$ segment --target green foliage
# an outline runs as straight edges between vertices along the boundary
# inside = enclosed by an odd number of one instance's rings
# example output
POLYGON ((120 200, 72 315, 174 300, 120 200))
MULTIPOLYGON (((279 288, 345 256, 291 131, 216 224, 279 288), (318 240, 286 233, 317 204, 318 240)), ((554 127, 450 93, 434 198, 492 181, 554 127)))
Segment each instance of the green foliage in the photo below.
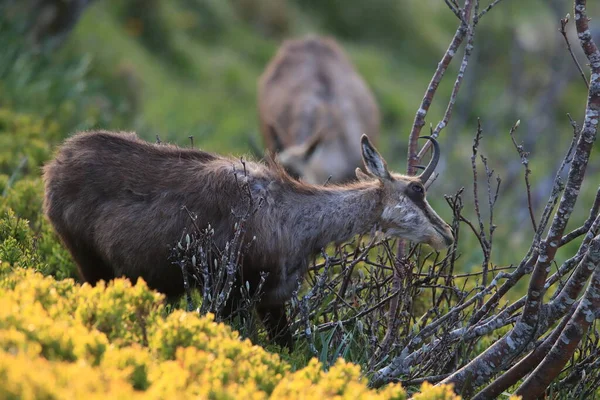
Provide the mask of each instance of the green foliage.
POLYGON ((0 154, 0 174, 5 174, 9 177, 6 184, 2 185, 2 192, 5 193, 14 182, 21 177, 30 175, 39 176, 40 168, 51 156, 51 144, 60 137, 58 126, 56 122, 46 122, 42 119, 32 114, 17 113, 10 109, 0 106, 0 146, 3 150, 0 154))
POLYGON ((4 265, 13 266, 31 267, 39 269, 40 265, 37 259, 33 246, 34 240, 26 220, 18 218, 11 209, 7 209, 0 218, 0 260, 4 265))
MULTIPOLYGON (((43 135, 43 142, 57 139, 55 133, 57 129, 61 130, 59 137, 63 137, 78 129, 84 129, 116 122, 128 116, 128 110, 120 96, 110 97, 106 92, 101 81, 90 76, 92 60, 91 55, 63 54, 59 57, 53 52, 46 51, 42 48, 32 49, 27 39, 26 28, 29 21, 27 12, 9 1, 0 4, 0 48, 4 49, 0 62, 0 109, 6 108, 34 114, 37 121, 42 121, 43 127, 52 126, 51 131, 43 135)), ((2 115, 0 115, 0 129, 2 129, 2 115)), ((42 147, 48 143, 40 143, 42 147)), ((35 153, 35 145, 31 151, 35 153)))
POLYGON ((39 218, 39 208, 35 217, 40 219, 40 227, 35 230, 31 227, 28 220, 20 217, 11 208, 4 205, 0 197, 0 261, 9 266, 20 266, 26 268, 32 268, 45 274, 54 276, 59 279, 78 277, 75 266, 68 252, 61 244, 56 234, 47 220, 39 218))
POLYGON ((299 5, 313 16, 323 28, 336 37, 353 41, 375 43, 397 53, 402 54, 411 45, 404 40, 408 35, 423 45, 432 47, 425 47, 417 54, 412 53, 422 61, 436 62, 433 58, 427 59, 433 56, 433 45, 444 37, 441 27, 452 28, 442 16, 448 11, 442 3, 433 4, 424 2, 416 2, 402 3, 392 0, 377 0, 368 2, 356 1, 351 1, 351 6, 344 0, 321 1, 317 0, 295 0, 299 5), (426 12, 428 17, 440 21, 440 26, 429 25, 426 30, 417 28, 418 21, 410 16, 426 12), (365 21, 377 21, 377 23, 365 23, 365 21))
POLYGON ((41 178, 41 167, 52 157, 52 146, 64 135, 56 122, 44 119, 34 114, 16 112, 7 108, 0 107, 0 146, 3 150, 0 154, 0 228, 0 250, 6 263, 31 267, 58 278, 77 277, 74 265, 67 251, 60 243, 49 222, 42 216, 43 186, 41 178))
POLYGON ((111 2, 112 7, 115 13, 130 35, 139 38, 140 43, 155 56, 157 61, 165 62, 167 66, 175 67, 180 72, 188 67, 189 62, 183 49, 179 48, 175 37, 176 31, 172 29, 169 23, 168 14, 169 8, 168 3, 157 0, 133 0, 126 2, 119 2, 115 1, 111 2))
POLYGON ((3 206, 11 209, 21 218, 28 220, 32 226, 37 226, 40 222, 41 213, 43 198, 43 185, 41 179, 37 178, 26 178, 16 182, 13 187, 9 188, 4 198, 4 202, 0 203, 3 206))
POLYGON ((266 36, 281 37, 289 33, 292 27, 292 21, 293 19, 291 2, 287 0, 278 1, 264 0, 233 0, 233 4, 238 15, 258 32, 266 36))
POLYGON ((79 279, 79 274, 70 254, 62 244, 50 223, 47 219, 41 217, 41 225, 37 233, 35 247, 43 263, 40 270, 45 275, 51 275, 58 279, 63 279, 68 278, 79 279))

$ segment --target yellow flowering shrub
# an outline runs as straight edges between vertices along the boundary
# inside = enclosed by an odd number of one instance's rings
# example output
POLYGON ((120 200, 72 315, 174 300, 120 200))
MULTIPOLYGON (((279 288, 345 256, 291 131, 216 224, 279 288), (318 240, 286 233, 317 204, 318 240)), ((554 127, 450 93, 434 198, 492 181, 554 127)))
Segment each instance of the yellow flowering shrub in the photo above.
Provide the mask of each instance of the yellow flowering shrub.
POLYGON ((126 345, 137 343, 145 344, 147 340, 147 331, 149 326, 153 326, 159 316, 164 296, 154 291, 149 290, 145 282, 141 278, 137 285, 133 286, 129 280, 120 279, 112 282, 107 286, 102 282, 93 287, 88 284, 82 285, 78 294, 87 300, 79 303, 74 311, 77 318, 89 329, 96 329, 106 334, 108 338, 113 344, 126 345))
MULTIPOLYGON (((304 399, 321 398, 350 399, 406 399, 407 395, 399 384, 391 384, 379 390, 369 390, 359 367, 340 359, 327 372, 315 358, 305 367, 292 373, 292 367, 277 354, 270 353, 240 336, 227 325, 215 322, 212 315, 201 317, 194 313, 175 311, 164 317, 163 296, 149 289, 143 279, 132 285, 128 280, 118 279, 107 284, 101 283, 96 286, 80 285, 71 279, 57 280, 30 269, 1 267, 7 263, 0 263, 0 399, 74 398, 155 399, 171 398, 244 399, 304 399)), ((438 388, 425 383, 414 399, 460 399, 449 386, 438 388)))
MULTIPOLYGON (((97 364, 109 343, 105 335, 97 330, 89 330, 69 313, 68 301, 69 297, 62 297, 60 292, 67 293, 63 290, 66 285, 62 282, 57 282, 56 289, 53 285, 54 280, 48 277, 44 278, 31 270, 26 270, 21 275, 23 279, 18 282, 13 290, 0 292, 0 332, 7 330, 15 330, 25 335, 26 341, 31 341, 40 345, 40 355, 49 360, 75 361, 82 358, 93 364, 97 364)), ((0 340, 14 340, 14 336, 0 336, 0 340)), ((6 346, 1 342, 0 347, 6 346)), ((18 346, 12 350, 18 350, 18 346)))
POLYGON ((105 369, 117 368, 119 376, 129 382, 135 390, 146 390, 150 385, 149 376, 149 372, 154 362, 153 358, 146 348, 136 344, 129 346, 120 348, 113 346, 109 347, 105 353, 102 360, 101 367, 105 369))
POLYGON ((421 386, 421 392, 414 395, 413 398, 415 400, 458 400, 462 399, 462 397, 454 393, 452 384, 446 385, 435 386, 425 381, 421 386))
POLYGON ((316 359, 312 359, 306 367, 292 374, 288 374, 277 386, 273 392, 273 398, 298 399, 322 399, 326 398, 345 399, 395 399, 402 400, 406 398, 406 394, 399 384, 390 384, 378 392, 370 390, 366 387, 366 381, 360 377, 360 367, 340 359, 326 372, 322 370, 322 365, 316 359))
POLYGON ((87 400, 98 399, 132 399, 145 397, 142 392, 136 392, 129 383, 120 377, 115 369, 107 369, 95 368, 85 363, 76 362, 50 361, 40 357, 34 358, 24 354, 6 354, 0 354, 0 398, 9 400, 13 399, 17 400, 83 398, 87 400))

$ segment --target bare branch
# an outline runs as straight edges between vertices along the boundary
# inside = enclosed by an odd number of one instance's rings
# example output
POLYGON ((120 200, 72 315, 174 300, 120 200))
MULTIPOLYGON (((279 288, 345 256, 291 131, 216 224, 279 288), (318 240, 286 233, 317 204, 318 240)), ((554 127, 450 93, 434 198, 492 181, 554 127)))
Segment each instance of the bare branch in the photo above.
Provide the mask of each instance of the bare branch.
MULTIPOLYGON (((467 43, 465 49, 465 51, 452 91, 443 119, 438 123, 431 135, 432 137, 437 138, 442 129, 443 129, 447 126, 452 115, 452 113, 464 76, 469 60, 473 50, 473 44, 475 29, 475 22, 472 26, 468 25, 467 43)), ((427 151, 431 146, 431 142, 427 141, 419 152, 417 157, 420 161, 427 151)), ((476 14, 479 2, 475 2, 476 14)))
POLYGON ((560 324, 555 329, 545 340, 528 355, 506 372, 477 394, 472 400, 480 400, 496 398, 506 390, 515 384, 540 363, 557 340, 576 309, 578 302, 572 306, 570 313, 564 317, 560 324))
POLYGON ((488 12, 500 2, 502 0, 495 0, 485 8, 482 12, 477 15, 477 19, 479 20, 480 19, 488 12))
MULTIPOLYGON (((562 289, 558 293, 554 299, 548 304, 548 307, 551 311, 552 315, 562 315, 575 300, 585 285, 596 266, 596 260, 590 257, 590 253, 595 251, 593 247, 598 245, 593 238, 590 244, 584 256, 572 275, 562 289)), ((596 235, 600 224, 600 217, 596 219, 594 229, 589 232, 592 237, 596 235)))
POLYGON ((418 162, 417 152, 418 138, 422 128, 425 124, 425 118, 430 107, 438 87, 450 63, 467 34, 469 30, 469 26, 468 22, 471 18, 471 11, 474 5, 473 0, 466 0, 462 11, 463 17, 446 52, 438 64, 437 68, 432 77, 415 117, 409 137, 409 141, 407 163, 408 174, 413 175, 416 171, 416 166, 418 162))
POLYGON ((462 21, 462 16, 460 13, 458 8, 448 0, 444 0, 449 9, 455 14, 458 19, 462 21))
POLYGON ((570 18, 570 14, 566 14, 565 18, 561 18, 560 21, 561 26, 559 29, 559 31, 562 35, 565 41, 568 50, 587 88, 589 89, 589 84, 587 79, 579 63, 572 50, 565 28, 568 23, 570 18))
POLYGON ((597 192, 594 203, 591 210, 588 218, 583 225, 567 234, 561 238, 560 245, 561 247, 589 231, 591 227, 593 222, 597 218, 600 207, 600 186, 597 192))
POLYGON ((521 395, 523 400, 536 398, 543 393, 550 383, 556 378, 575 351, 582 338, 597 317, 596 312, 600 307, 600 269, 597 265, 600 261, 600 235, 593 240, 587 255, 596 269, 591 282, 575 312, 548 354, 538 366, 518 389, 515 394, 521 395))
POLYGON ((319 332, 328 330, 340 325, 346 325, 353 322, 366 315, 383 306, 400 293, 400 291, 397 291, 384 298, 376 304, 369 308, 358 313, 354 316, 345 320, 338 321, 325 323, 317 326, 315 330, 319 332))
POLYGON ((520 119, 513 126, 510 130, 509 134, 516 149, 521 159, 521 163, 524 165, 525 171, 525 176, 524 176, 526 187, 528 207, 529 212, 534 232, 537 231, 537 227, 533 210, 531 196, 531 185, 529 179, 531 172, 529 168, 529 162, 528 157, 529 153, 524 150, 523 145, 518 145, 514 137, 514 133, 520 124, 520 119))

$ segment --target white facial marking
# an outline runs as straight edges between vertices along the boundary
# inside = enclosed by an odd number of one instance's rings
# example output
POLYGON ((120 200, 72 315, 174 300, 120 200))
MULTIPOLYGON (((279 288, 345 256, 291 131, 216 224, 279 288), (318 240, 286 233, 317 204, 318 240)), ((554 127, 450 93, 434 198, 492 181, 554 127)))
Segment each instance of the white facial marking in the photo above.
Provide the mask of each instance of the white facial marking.
POLYGON ((439 234, 433 226, 423 211, 418 206, 405 196, 400 196, 398 203, 384 207, 382 215, 383 231, 386 237, 394 236, 404 238, 414 242, 418 242, 427 243, 438 250, 444 246, 441 239, 439 238, 439 234))

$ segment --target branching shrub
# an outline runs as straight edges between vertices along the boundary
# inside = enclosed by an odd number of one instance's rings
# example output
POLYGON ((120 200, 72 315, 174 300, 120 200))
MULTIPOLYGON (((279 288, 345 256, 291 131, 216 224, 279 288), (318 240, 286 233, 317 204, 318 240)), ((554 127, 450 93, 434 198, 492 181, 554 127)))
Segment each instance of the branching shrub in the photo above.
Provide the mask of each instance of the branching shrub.
POLYGON ((195 293, 201 293, 200 304, 197 308, 200 315, 212 314, 217 321, 227 321, 231 324, 245 337, 257 340, 257 329, 254 308, 260 299, 262 292, 262 287, 268 274, 262 274, 257 287, 250 287, 248 282, 243 282, 242 270, 240 264, 248 247, 253 243, 245 241, 245 230, 246 216, 241 216, 236 224, 231 238, 226 244, 224 249, 220 249, 214 242, 214 230, 210 225, 203 229, 196 225, 194 215, 188 211, 192 224, 192 230, 184 231, 181 239, 173 247, 169 256, 175 268, 180 268, 183 275, 183 281, 186 294, 188 312, 195 308, 193 298, 195 293))

